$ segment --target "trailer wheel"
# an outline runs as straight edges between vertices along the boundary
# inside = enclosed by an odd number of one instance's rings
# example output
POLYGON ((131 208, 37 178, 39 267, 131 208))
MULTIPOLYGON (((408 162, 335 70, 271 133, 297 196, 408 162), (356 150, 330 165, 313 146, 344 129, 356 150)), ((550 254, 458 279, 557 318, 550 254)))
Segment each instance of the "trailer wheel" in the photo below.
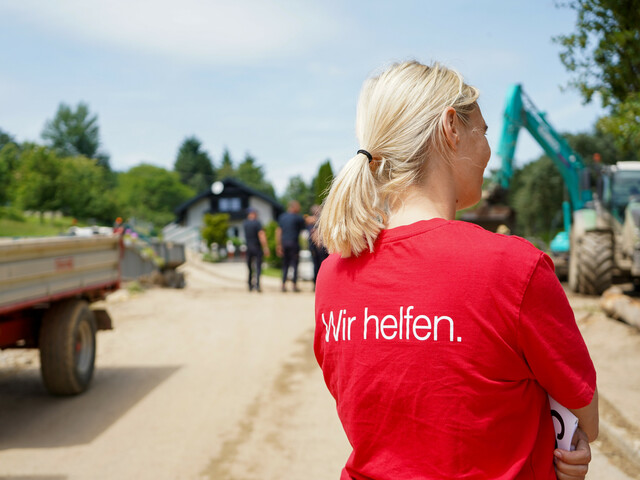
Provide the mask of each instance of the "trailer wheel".
POLYGON ((96 347, 96 329, 95 318, 86 301, 80 300, 66 300, 53 305, 44 316, 40 330, 39 344, 42 376, 46 389, 53 395, 73 395, 81 393, 86 390, 93 376, 96 347))
POLYGON ((163 285, 170 288, 174 288, 179 289, 184 288, 185 284, 184 273, 176 271, 174 267, 163 271, 163 285))
POLYGON ((178 283, 176 288, 182 289, 185 288, 186 283, 185 281, 185 277, 183 272, 178 272, 178 283))
POLYGON ((584 294, 595 295, 599 295, 612 285, 614 263, 613 254, 613 242, 610 232, 589 231, 584 233, 581 239, 577 242, 576 249, 573 254, 577 257, 577 265, 574 266, 577 277, 577 291, 584 294))

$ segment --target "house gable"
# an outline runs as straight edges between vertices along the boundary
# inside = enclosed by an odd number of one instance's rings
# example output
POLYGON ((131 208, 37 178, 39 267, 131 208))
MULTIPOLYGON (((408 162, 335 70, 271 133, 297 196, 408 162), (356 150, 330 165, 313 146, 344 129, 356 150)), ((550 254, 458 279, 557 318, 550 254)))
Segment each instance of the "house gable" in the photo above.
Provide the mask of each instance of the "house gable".
POLYGON ((269 196, 257 191, 237 180, 232 178, 226 178, 221 181, 222 187, 218 194, 210 190, 204 191, 189 200, 176 208, 176 223, 184 227, 196 227, 200 228, 203 224, 203 218, 205 214, 227 213, 230 217, 230 222, 232 226, 241 224, 246 216, 248 207, 256 208, 259 218, 264 224, 276 219, 285 210, 281 204, 269 196))

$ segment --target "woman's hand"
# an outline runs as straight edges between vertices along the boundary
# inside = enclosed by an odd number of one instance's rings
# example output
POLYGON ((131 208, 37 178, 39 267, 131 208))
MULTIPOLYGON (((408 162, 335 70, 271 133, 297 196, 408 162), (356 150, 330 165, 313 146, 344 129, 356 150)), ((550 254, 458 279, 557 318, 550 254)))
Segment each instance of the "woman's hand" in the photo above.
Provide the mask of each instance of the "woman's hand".
POLYGON ((571 442, 575 447, 575 451, 569 451, 558 449, 554 449, 554 459, 556 474, 558 480, 570 480, 585 479, 588 469, 588 465, 591 460, 591 451, 587 435, 578 427, 571 442))

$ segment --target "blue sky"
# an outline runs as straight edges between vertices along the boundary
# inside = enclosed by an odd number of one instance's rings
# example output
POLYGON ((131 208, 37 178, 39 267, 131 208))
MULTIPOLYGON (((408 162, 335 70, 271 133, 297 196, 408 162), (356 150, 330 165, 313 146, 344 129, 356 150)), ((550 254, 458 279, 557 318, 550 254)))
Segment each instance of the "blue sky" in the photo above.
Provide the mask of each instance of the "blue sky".
MULTIPOLYGON (((0 0, 0 127, 20 140, 40 141, 40 133, 61 102, 74 105, 83 100, 98 117, 104 151, 109 152, 113 169, 125 170, 144 161, 171 169, 182 139, 195 134, 217 165, 226 147, 237 162, 250 152, 265 169, 266 175, 281 195, 292 175, 301 175, 309 182, 323 161, 330 158, 335 172, 358 150, 354 127, 357 96, 364 79, 395 61, 414 59, 427 63, 436 60, 460 70, 468 82, 481 89, 480 104, 489 127, 488 138, 494 152, 488 168, 500 165, 496 155, 504 98, 509 84, 520 82, 537 106, 546 111, 552 124, 562 132, 588 131, 602 112, 596 104, 584 106, 577 92, 560 90, 570 78, 559 60, 559 47, 550 38, 574 31, 575 12, 556 8, 552 0, 346 1, 240 0, 228 2, 196 0, 0 0)), ((516 153, 517 164, 524 164, 543 152, 525 133, 520 139, 516 153)))

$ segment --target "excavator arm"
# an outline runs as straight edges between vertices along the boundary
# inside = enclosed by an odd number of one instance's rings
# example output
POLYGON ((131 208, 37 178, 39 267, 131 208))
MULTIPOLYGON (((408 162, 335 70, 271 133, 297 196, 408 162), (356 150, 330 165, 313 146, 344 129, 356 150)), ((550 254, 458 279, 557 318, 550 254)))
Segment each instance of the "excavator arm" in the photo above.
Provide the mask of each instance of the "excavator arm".
POLYGON ((611 284, 614 264, 614 233, 607 219, 612 216, 605 213, 601 201, 595 201, 590 188, 590 174, 579 154, 572 149, 567 142, 548 122, 544 113, 539 111, 523 91, 520 84, 511 86, 507 95, 502 134, 498 151, 502 164, 498 175, 501 187, 505 189, 509 187, 513 171, 513 160, 518 134, 521 128, 526 129, 552 160, 562 177, 570 200, 563 202, 564 228, 551 242, 551 252, 559 259, 568 259, 568 271, 569 285, 572 290, 589 294, 600 294, 611 284))
POLYGON ((586 202, 592 200, 591 192, 584 180, 587 173, 580 155, 571 148, 568 143, 551 125, 547 120, 544 113, 538 110, 523 90, 519 83, 510 87, 507 95, 504 116, 503 128, 498 151, 502 161, 499 177, 502 188, 508 189, 513 172, 513 160, 519 131, 522 127, 527 130, 555 164, 563 179, 570 198, 572 210, 578 210, 584 208, 586 202))

